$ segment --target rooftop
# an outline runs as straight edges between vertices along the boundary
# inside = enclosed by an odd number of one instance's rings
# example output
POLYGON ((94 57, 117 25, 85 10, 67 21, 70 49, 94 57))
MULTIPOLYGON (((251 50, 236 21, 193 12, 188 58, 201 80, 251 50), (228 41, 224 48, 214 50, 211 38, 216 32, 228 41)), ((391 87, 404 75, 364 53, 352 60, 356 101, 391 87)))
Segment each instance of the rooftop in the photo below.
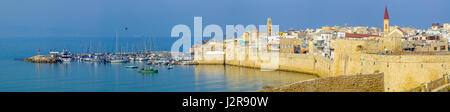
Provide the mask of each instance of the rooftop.
POLYGON ((385 12, 384 19, 389 19, 387 8, 387 5, 385 8, 385 12))
POLYGON ((356 37, 360 38, 367 37, 378 37, 378 35, 364 34, 357 34, 345 33, 345 36, 348 37, 356 37))

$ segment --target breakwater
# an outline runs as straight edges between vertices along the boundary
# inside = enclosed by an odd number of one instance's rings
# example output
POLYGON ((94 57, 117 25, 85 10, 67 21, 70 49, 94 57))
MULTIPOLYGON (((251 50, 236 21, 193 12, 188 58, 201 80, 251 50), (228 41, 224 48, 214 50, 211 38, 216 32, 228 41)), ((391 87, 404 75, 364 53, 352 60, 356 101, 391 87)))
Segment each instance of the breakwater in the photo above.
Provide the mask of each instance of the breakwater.
POLYGON ((151 52, 141 53, 137 52, 119 53, 89 53, 73 54, 66 51, 60 52, 62 53, 56 52, 50 52, 50 55, 39 55, 28 58, 22 59, 25 61, 35 63, 47 63, 70 62, 76 61, 99 62, 104 62, 119 63, 117 62, 123 63, 133 61, 138 61, 152 63, 169 64, 190 65, 194 65, 198 63, 191 61, 191 56, 184 53, 174 52, 163 51, 151 52))
POLYGON ((25 58, 24 61, 28 62, 37 63, 56 63, 60 61, 58 59, 53 57, 50 55, 36 55, 38 56, 34 56, 29 58, 25 58))

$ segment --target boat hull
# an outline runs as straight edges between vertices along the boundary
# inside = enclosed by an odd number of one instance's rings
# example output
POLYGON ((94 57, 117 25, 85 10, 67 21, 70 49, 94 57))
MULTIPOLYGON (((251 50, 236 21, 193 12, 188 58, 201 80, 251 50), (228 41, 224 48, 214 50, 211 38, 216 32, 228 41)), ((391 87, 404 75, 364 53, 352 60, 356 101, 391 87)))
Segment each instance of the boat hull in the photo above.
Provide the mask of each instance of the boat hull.
POLYGON ((158 73, 158 70, 153 69, 151 70, 144 70, 140 69, 139 71, 138 69, 138 72, 143 73, 158 73))
POLYGON ((109 62, 114 63, 124 63, 128 61, 124 60, 112 60, 109 62))

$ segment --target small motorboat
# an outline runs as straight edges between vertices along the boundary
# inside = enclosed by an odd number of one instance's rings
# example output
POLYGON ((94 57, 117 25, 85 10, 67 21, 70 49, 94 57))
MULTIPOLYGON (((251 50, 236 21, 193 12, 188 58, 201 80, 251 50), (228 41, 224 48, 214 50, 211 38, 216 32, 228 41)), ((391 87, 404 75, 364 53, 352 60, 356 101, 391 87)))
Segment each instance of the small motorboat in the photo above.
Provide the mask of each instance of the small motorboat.
POLYGON ((173 69, 173 65, 169 65, 168 68, 169 69, 173 69))
POLYGON ((139 67, 137 66, 125 66, 125 68, 127 68, 134 69, 139 67))

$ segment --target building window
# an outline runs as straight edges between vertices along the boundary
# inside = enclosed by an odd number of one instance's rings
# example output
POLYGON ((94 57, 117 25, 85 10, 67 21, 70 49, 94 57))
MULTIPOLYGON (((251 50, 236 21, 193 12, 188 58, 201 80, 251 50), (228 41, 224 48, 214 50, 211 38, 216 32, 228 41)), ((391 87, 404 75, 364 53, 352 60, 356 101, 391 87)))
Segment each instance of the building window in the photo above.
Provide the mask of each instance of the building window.
POLYGON ((435 52, 437 49, 437 47, 434 47, 435 52))
POLYGON ((445 46, 441 46, 441 49, 439 50, 445 50, 445 46))

